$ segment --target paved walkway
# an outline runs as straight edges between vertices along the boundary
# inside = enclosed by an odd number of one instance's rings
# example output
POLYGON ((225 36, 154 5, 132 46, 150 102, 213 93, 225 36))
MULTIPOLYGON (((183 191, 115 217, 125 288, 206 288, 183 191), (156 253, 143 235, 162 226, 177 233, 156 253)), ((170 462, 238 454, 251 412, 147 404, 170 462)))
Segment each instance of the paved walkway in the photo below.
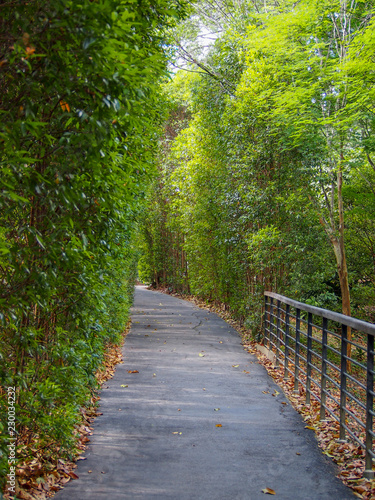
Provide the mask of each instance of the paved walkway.
POLYGON ((336 472, 331 462, 319 451, 313 431, 306 429, 301 418, 293 409, 280 389, 253 356, 244 351, 238 334, 215 314, 200 309, 189 302, 137 287, 132 315, 133 324, 124 346, 124 364, 118 365, 115 376, 105 384, 101 397, 101 416, 96 419, 90 444, 85 454, 88 460, 80 461, 76 472, 80 478, 69 483, 56 496, 57 500, 115 500, 119 499, 176 500, 267 500, 262 489, 271 488, 276 492, 275 499, 295 500, 350 499, 355 497, 335 476, 336 472))

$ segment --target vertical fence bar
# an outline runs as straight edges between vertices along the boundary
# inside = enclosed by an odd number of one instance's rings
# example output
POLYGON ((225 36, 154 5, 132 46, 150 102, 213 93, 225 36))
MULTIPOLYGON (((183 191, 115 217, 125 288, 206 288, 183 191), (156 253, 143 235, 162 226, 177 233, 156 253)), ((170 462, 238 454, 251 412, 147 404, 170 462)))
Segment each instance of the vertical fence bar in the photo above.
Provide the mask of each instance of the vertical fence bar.
POLYGON ((285 344, 285 349, 284 368, 284 379, 288 378, 289 356, 289 332, 290 310, 290 305, 286 305, 285 326, 285 336, 284 340, 285 344))
POLYGON ((296 308, 296 327, 295 334, 296 332, 295 339, 295 363, 294 384, 294 393, 299 393, 299 362, 300 340, 300 314, 301 310, 298 308, 296 308))
POLYGON ((373 444, 372 446, 373 439, 371 433, 373 426, 373 415, 372 415, 374 399, 373 395, 374 387, 374 336, 367 334, 367 386, 366 417, 366 451, 365 466, 364 477, 370 479, 374 479, 374 473, 372 467, 372 457, 370 453, 372 450, 373 444))
POLYGON ((340 434, 339 441, 345 441, 345 430, 346 408, 346 404, 347 396, 346 398, 347 382, 347 349, 348 345, 347 338, 347 325, 341 324, 342 330, 341 338, 342 342, 341 349, 341 369, 340 392, 340 434))
POLYGON ((273 334, 273 320, 274 316, 273 307, 273 299, 274 298, 270 297, 270 312, 269 331, 269 340, 268 349, 272 351, 272 346, 273 338, 272 340, 273 334))
POLYGON ((268 296, 266 295, 264 296, 265 300, 265 304, 264 317, 264 337, 263 342, 266 347, 267 335, 267 312, 268 300, 268 296))
POLYGON ((277 302, 277 313, 276 332, 276 368, 278 368, 280 363, 280 309, 281 303, 279 299, 277 302))
POLYGON ((328 319, 323 316, 322 331, 322 354, 321 377, 321 393, 320 416, 320 421, 325 420, 326 416, 326 401, 327 393, 326 395, 327 379, 327 362, 328 348, 327 350, 328 342, 328 319))
POLYGON ((258 331, 256 337, 256 341, 259 345, 261 343, 262 335, 262 331, 263 333, 263 343, 264 341, 265 324, 266 318, 266 308, 267 300, 266 302, 266 297, 264 294, 264 303, 262 307, 261 314, 262 322, 261 327, 258 331))
POLYGON ((306 372, 306 404, 310 406, 311 398, 311 384, 312 362, 312 313, 308 312, 308 318, 307 341, 307 353, 306 357, 307 361, 306 372))

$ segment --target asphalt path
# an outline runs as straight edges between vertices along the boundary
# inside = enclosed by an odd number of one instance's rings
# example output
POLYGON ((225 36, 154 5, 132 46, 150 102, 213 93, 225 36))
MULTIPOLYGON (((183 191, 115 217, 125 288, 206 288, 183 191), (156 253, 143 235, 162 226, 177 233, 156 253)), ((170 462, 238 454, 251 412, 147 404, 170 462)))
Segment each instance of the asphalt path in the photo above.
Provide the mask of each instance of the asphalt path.
POLYGON ((313 500, 342 500, 356 498, 336 477, 337 471, 331 461, 319 450, 313 431, 307 429, 300 415, 292 408, 282 390, 276 385, 256 358, 243 349, 239 334, 215 314, 199 308, 192 303, 137 286, 132 311, 132 327, 124 346, 124 363, 117 366, 114 377, 105 384, 101 393, 100 410, 103 414, 95 420, 93 434, 85 455, 87 459, 79 462, 76 472, 79 478, 67 484, 55 497, 59 500, 116 500, 120 499, 175 500, 265 500, 268 495, 261 491, 269 488, 275 491, 274 499, 313 500))

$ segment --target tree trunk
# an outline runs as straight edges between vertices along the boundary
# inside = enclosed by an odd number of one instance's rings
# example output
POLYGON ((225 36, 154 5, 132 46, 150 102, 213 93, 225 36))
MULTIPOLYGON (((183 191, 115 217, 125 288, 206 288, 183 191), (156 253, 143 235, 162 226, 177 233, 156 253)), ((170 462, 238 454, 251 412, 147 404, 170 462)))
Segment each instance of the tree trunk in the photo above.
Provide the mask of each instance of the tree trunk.
MULTIPOLYGON (((351 317, 350 293, 348 275, 346 256, 344 238, 344 213, 342 191, 342 160, 337 175, 337 191, 339 215, 339 225, 338 236, 336 236, 331 232, 330 237, 331 243, 332 243, 336 259, 338 273, 339 277, 342 300, 342 313, 351 317)), ((351 330, 349 327, 346 334, 349 341, 352 340, 351 330)), ((349 358, 351 355, 351 345, 349 342, 347 353, 349 358)), ((349 359, 347 362, 347 369, 349 373, 351 370, 351 363, 349 359)))
MULTIPOLYGON (((330 238, 333 246, 336 259, 337 267, 339 276, 342 299, 342 313, 346 315, 351 316, 350 298, 350 294, 348 276, 346 259, 344 243, 342 235, 340 234, 339 238, 330 238)), ((348 327, 347 332, 347 337, 348 341, 352 341, 351 329, 352 328, 348 327)), ((352 347, 350 343, 348 343, 347 356, 351 357, 352 347)), ((351 370, 351 364, 350 360, 347 360, 347 370, 350 374, 351 370)))
POLYGON ((347 265, 346 260, 345 249, 341 238, 330 237, 332 243, 335 255, 340 284, 340 288, 342 297, 342 313, 346 315, 351 316, 350 298, 350 294, 348 276, 347 265))

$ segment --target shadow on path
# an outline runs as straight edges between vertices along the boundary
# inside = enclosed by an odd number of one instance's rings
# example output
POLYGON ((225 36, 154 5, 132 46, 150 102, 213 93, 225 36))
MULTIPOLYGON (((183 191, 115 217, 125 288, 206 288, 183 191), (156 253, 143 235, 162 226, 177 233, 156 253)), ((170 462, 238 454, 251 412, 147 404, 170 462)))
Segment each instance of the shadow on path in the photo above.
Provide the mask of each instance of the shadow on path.
POLYGON ((192 303, 137 286, 132 313, 132 327, 124 345, 124 364, 118 365, 114 377, 105 384, 101 394, 101 416, 95 420, 93 436, 85 454, 88 460, 80 461, 76 472, 80 479, 67 484, 63 490, 54 496, 59 500, 115 500, 119 499, 198 500, 265 500, 264 488, 272 488, 277 493, 273 498, 286 500, 333 499, 342 500, 356 497, 335 477, 336 468, 319 450, 313 431, 306 429, 302 420, 256 358, 244 351, 238 333, 216 315, 196 307, 192 303))

